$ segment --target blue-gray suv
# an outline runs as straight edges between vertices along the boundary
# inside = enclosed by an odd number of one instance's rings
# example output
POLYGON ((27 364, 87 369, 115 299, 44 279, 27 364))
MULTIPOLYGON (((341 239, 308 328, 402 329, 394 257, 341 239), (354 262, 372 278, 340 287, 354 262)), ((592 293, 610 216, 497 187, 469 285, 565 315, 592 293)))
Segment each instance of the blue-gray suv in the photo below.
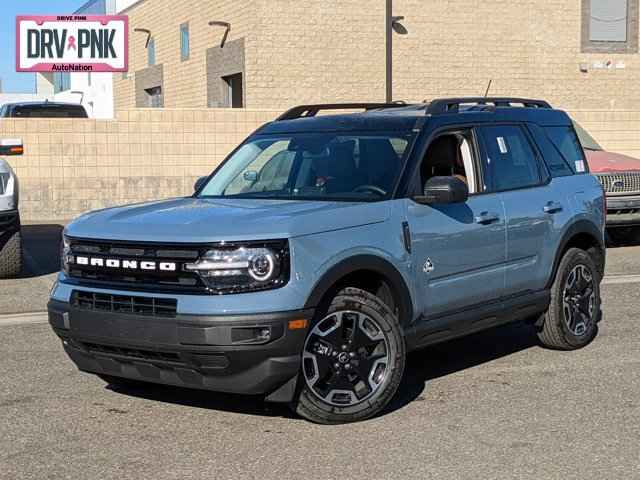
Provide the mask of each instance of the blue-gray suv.
POLYGON ((539 100, 508 98, 439 99, 425 104, 369 104, 307 105, 294 108, 250 135, 209 177, 199 180, 192 196, 95 211, 77 218, 64 232, 61 273, 52 291, 48 319, 70 357, 82 371, 93 373, 112 383, 150 382, 216 391, 263 395, 268 401, 287 402, 303 417, 322 424, 363 420, 382 411, 395 394, 404 372, 406 352, 505 323, 525 320, 535 325, 544 346, 568 350, 585 347, 596 335, 601 312, 600 286, 605 264, 604 232, 605 205, 602 187, 588 171, 584 153, 568 116, 539 100), (322 110, 359 109, 359 113, 315 115, 322 110))

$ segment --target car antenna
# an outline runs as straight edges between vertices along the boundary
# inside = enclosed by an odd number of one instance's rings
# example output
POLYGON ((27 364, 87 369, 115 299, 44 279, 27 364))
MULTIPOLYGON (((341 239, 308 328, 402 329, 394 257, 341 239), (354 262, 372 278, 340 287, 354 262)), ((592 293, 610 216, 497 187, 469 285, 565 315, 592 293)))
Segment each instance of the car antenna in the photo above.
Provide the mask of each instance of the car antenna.
POLYGON ((488 83, 487 88, 485 92, 484 98, 487 98, 492 84, 492 79, 490 79, 488 83))

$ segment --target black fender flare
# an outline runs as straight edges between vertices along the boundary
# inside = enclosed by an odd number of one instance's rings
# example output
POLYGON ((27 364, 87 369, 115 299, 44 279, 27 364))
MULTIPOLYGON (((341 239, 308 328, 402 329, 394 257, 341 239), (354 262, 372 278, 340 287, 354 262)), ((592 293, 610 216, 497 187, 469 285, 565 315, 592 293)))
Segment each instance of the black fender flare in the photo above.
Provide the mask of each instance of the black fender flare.
POLYGON ((550 288, 554 281, 557 271, 560 262, 568 244, 576 236, 582 234, 586 234, 592 237, 597 243, 598 247, 602 253, 602 264, 597 266, 601 268, 601 274, 604 275, 604 263, 606 255, 606 251, 602 231, 598 228, 596 224, 589 220, 581 219, 570 225, 561 238, 555 257, 551 275, 547 283, 547 288, 550 288))
POLYGON ((315 285, 305 304, 304 308, 318 308, 326 294, 344 277, 357 271, 366 270, 373 271, 384 277, 387 281, 394 297, 399 300, 398 308, 402 325, 409 325, 413 319, 413 304, 410 291, 403 277, 393 264, 379 256, 367 254, 361 254, 344 259, 327 270, 315 285))

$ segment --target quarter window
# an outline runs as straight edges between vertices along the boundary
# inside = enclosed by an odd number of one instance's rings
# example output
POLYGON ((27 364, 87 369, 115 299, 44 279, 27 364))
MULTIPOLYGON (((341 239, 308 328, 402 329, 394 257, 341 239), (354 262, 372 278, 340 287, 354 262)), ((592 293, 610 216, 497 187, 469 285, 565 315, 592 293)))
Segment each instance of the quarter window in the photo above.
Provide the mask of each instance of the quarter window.
POLYGON ((575 173, 585 173, 585 160, 582 148, 579 140, 573 128, 568 126, 560 126, 558 127, 546 127, 545 129, 550 139, 555 146, 575 173))
POLYGON ((556 146, 552 143, 542 127, 534 124, 529 124, 529 129, 533 135, 538 146, 541 151, 544 158, 544 161, 552 177, 557 177, 573 175, 574 171, 574 167, 569 165, 556 146))
POLYGON ((517 189, 535 186, 541 184, 541 178, 536 155, 529 141, 521 127, 517 126, 500 126, 498 127, 483 127, 479 129, 483 138, 486 150, 486 166, 489 173, 494 191, 501 191, 517 189))

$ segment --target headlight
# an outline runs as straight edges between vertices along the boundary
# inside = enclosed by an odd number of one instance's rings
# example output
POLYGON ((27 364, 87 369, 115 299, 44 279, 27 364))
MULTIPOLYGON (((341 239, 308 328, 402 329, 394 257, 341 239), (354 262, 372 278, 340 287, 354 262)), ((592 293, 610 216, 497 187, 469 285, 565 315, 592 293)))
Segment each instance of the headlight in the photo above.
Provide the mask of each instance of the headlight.
POLYGON ((272 244, 239 246, 229 248, 221 247, 209 250, 199 258, 197 262, 187 264, 183 267, 188 271, 196 272, 210 289, 217 293, 229 293, 262 290, 281 287, 286 284, 289 278, 288 250, 286 242, 277 242, 272 244))
POLYGON ((68 273, 68 267, 71 251, 70 242, 68 238, 63 234, 62 239, 60 246, 61 269, 64 273, 68 273))
POLYGON ((11 178, 9 173, 7 172, 0 172, 0 195, 4 195, 6 191, 8 191, 9 182, 10 178, 11 178))

